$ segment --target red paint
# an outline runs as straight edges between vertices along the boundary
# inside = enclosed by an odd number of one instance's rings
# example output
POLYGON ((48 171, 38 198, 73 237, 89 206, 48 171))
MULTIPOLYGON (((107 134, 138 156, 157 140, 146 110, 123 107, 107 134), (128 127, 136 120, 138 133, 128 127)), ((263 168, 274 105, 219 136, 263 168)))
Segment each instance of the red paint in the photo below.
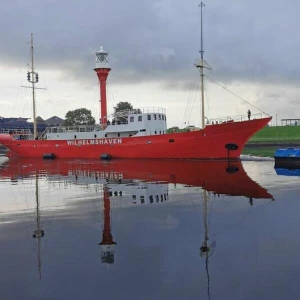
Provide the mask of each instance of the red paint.
POLYGON ((106 81, 109 73, 111 69, 109 68, 97 68, 93 70, 97 71, 96 72, 100 83, 100 98, 101 114, 100 123, 102 126, 102 128, 106 128, 107 120, 107 108, 106 89, 106 81))
MULTIPOLYGON (((0 178, 9 178, 12 180, 16 180, 38 174, 49 175, 74 176, 74 182, 77 175, 91 178, 91 183, 96 183, 99 178, 107 178, 109 185, 110 176, 121 178, 120 183, 121 185, 123 180, 136 179, 148 182, 163 182, 175 184, 181 184, 201 187, 208 191, 218 194, 224 194, 234 196, 244 196, 250 198, 258 198, 273 199, 272 195, 267 192, 268 191, 250 178, 245 171, 241 162, 237 161, 230 162, 226 161, 173 160, 152 159, 103 161, 95 160, 50 160, 23 158, 13 158, 0 168, 0 178)), ((110 209, 108 190, 104 190, 104 208, 106 212, 106 224, 105 228, 109 229, 110 209)), ((108 231, 106 231, 105 236, 109 237, 108 231)))
POLYGON ((46 153, 54 153, 57 158, 78 158, 99 159, 101 154, 109 154, 114 158, 138 158, 203 159, 221 159, 228 158, 228 153, 230 159, 238 159, 242 151, 245 144, 252 135, 267 125, 271 118, 256 119, 248 121, 223 123, 221 124, 207 126, 204 130, 187 132, 137 137, 130 137, 122 138, 122 144, 84 145, 79 146, 75 145, 69 146, 66 140, 13 140, 11 136, 0 134, 0 143, 7 147, 14 155, 22 157, 41 157, 46 153), (229 143, 237 144, 239 149, 228 152, 224 146, 229 143), (169 141, 174 139, 174 143, 169 141))
POLYGON ((113 241, 113 238, 111 232, 111 221, 110 210, 111 212, 110 206, 109 191, 107 186, 105 186, 103 192, 104 212, 104 224, 102 238, 100 245, 112 245, 117 243, 113 241))

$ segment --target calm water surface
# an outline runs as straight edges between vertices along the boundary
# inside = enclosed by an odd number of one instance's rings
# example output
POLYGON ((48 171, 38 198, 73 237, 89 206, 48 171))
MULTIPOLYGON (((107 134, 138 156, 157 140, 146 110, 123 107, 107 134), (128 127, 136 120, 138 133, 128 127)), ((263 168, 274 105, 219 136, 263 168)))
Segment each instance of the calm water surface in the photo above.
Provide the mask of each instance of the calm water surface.
POLYGON ((218 163, 151 160, 99 162, 93 161, 72 161, 12 160, 5 163, 0 156, 0 267, 0 299, 216 299, 297 299, 300 291, 298 280, 300 275, 300 241, 299 237, 300 219, 300 194, 299 177, 295 171, 291 172, 294 176, 287 176, 289 171, 283 170, 275 171, 273 161, 245 161, 241 163, 218 163))

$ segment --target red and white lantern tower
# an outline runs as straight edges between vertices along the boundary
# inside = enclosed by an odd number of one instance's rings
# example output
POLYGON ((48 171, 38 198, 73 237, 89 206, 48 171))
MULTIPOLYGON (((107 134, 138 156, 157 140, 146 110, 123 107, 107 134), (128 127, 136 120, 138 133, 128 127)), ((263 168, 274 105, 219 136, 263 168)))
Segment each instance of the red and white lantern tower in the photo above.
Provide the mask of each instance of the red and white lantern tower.
POLYGON ((109 73, 111 69, 109 67, 109 61, 108 52, 104 51, 102 45, 99 52, 98 50, 96 53, 96 68, 94 69, 97 74, 100 84, 100 104, 101 108, 100 123, 102 127, 102 129, 106 128, 107 124, 107 109, 106 88, 106 81, 109 73))

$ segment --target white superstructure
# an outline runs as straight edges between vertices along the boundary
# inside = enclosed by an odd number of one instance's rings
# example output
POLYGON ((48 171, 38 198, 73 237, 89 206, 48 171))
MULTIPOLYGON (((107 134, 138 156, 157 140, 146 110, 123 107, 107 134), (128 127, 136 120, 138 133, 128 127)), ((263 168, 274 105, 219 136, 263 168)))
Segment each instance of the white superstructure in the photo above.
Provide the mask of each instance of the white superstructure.
POLYGON ((97 139, 102 138, 119 138, 137 136, 145 136, 166 134, 167 128, 167 122, 165 109, 161 108, 144 108, 140 109, 136 109, 129 111, 120 112, 116 115, 109 117, 106 128, 102 130, 99 125, 94 125, 72 126, 66 127, 62 126, 58 127, 51 127, 46 129, 41 138, 49 140, 97 139))

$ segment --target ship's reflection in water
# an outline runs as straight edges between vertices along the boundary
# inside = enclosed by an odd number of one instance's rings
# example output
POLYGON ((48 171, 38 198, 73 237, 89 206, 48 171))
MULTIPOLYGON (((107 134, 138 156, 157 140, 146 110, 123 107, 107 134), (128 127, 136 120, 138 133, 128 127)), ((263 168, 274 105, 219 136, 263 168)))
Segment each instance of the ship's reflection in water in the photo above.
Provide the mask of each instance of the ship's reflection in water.
MULTIPOLYGON (((205 260, 206 285, 201 281, 200 288, 206 290, 206 297, 211 298, 211 282, 209 268, 209 260, 216 248, 216 241, 209 238, 212 219, 212 203, 214 199, 228 201, 245 199, 249 210, 256 200, 270 203, 274 201, 273 196, 264 188, 250 178, 246 173, 241 162, 209 162, 169 160, 126 160, 105 162, 95 161, 79 161, 57 160, 52 161, 33 159, 18 159, 10 161, 0 169, 0 177, 3 185, 9 189, 9 183, 13 181, 14 187, 19 186, 20 195, 15 191, 14 196, 21 197, 24 181, 31 179, 33 195, 35 199, 35 228, 32 236, 37 243, 37 260, 38 278, 43 282, 42 273, 46 273, 45 277, 53 276, 53 269, 67 274, 78 287, 96 276, 102 277, 111 270, 95 268, 94 249, 88 254, 86 248, 91 249, 92 243, 87 246, 87 241, 93 239, 93 232, 99 230, 96 225, 101 220, 102 239, 98 243, 101 248, 101 263, 108 266, 116 266, 117 270, 130 268, 122 257, 122 253, 128 256, 131 263, 135 262, 134 254, 141 267, 152 263, 152 258, 142 257, 139 251, 168 251, 161 264, 165 266, 160 272, 162 277, 160 284, 152 277, 153 266, 149 266, 149 271, 135 268, 127 274, 123 270, 122 274, 133 276, 132 280, 138 280, 136 276, 151 279, 156 286, 157 291, 149 295, 129 293, 132 299, 180 299, 172 293, 165 294, 167 290, 161 287, 165 275, 169 273, 169 280, 174 277, 174 273, 181 274, 185 289, 190 287, 185 280, 189 275, 187 268, 191 268, 195 262, 184 267, 184 263, 174 258, 196 253, 205 260), (52 256, 48 257, 41 249, 42 238, 47 234, 49 243, 54 249, 57 245, 54 235, 52 242, 47 230, 48 222, 57 222, 60 236, 58 240, 62 242, 61 235, 67 236, 68 243, 77 248, 67 251, 69 264, 74 254, 73 264, 78 264, 78 251, 80 256, 90 256, 86 263, 93 270, 87 271, 86 267, 75 269, 71 267, 69 272, 60 268, 53 258, 55 254, 62 265, 61 252, 47 250, 52 256), (56 218, 57 203, 52 207, 44 207, 45 215, 43 220, 43 207, 41 199, 46 197, 45 189, 48 185, 50 193, 64 192, 65 201, 57 211, 67 211, 75 206, 77 215, 86 212, 86 206, 92 203, 88 210, 88 214, 77 219, 69 214, 62 214, 56 218), (88 229, 79 227, 83 218, 92 224, 88 229), (191 250, 186 248, 191 240, 197 245, 191 250), (99 211, 99 218, 93 223, 94 211, 99 211), (191 222, 196 214, 201 223, 191 222), (132 232, 134 239, 130 238, 130 242, 125 242, 132 232), (84 278, 78 275, 85 271, 88 273, 84 278), (75 231, 67 223, 74 222, 75 231), (158 231, 159 222, 166 222, 158 231), (88 236, 89 238, 80 240, 79 236, 88 236), (190 232, 196 232, 194 237, 190 237, 190 232), (43 259, 47 267, 42 268, 43 259), (159 243, 166 246, 161 250, 159 243), (202 233, 202 243, 198 237, 202 233), (169 228, 173 229, 168 237, 169 228), (111 218, 114 213, 118 218, 111 218), (75 280, 84 280, 81 283, 75 280), (40 183, 43 187, 41 193, 40 183), (176 236, 181 238, 176 240, 176 236)), ((112 282, 105 281, 99 289, 105 289, 109 283, 116 288, 124 288, 119 274, 115 273, 115 278, 111 277, 112 282)), ((79 299, 81 293, 73 294, 64 288, 58 288, 58 299, 65 299, 72 294, 73 299, 79 299)), ((40 300, 56 294, 40 292, 40 300)), ((178 287, 175 280, 172 284, 175 291, 178 287)), ((193 290, 195 278, 191 279, 191 288, 193 290)), ((11 218, 15 217, 15 211, 10 211, 11 218)), ((37 284, 33 278, 30 288, 37 284)), ((232 219, 227 227, 237 221, 232 219)), ((21 299, 30 299, 27 294, 21 299)), ((110 299, 120 299, 116 296, 110 299)), ((191 272, 196 274, 200 270, 191 272)), ((213 233, 215 240, 217 234, 213 233)))

